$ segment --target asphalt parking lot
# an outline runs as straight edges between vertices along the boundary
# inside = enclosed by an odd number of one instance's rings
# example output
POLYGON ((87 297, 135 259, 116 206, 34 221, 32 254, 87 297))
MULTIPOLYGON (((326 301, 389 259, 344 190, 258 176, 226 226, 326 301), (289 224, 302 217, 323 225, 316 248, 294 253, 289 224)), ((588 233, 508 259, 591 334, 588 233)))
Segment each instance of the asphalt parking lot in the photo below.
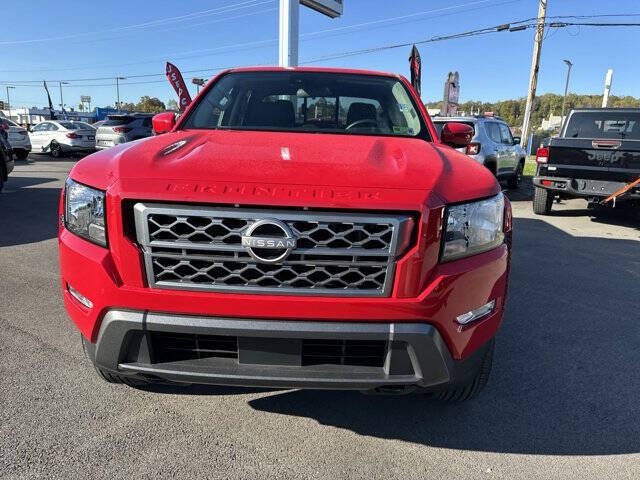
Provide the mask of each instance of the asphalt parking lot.
POLYGON ((622 214, 589 217, 584 202, 572 201, 555 206, 556 214, 546 218, 533 215, 527 189, 513 194, 515 222, 514 257, 507 313, 497 341, 493 373, 486 391, 472 403, 450 406, 431 403, 419 396, 377 397, 341 392, 255 390, 211 387, 161 388, 149 391, 105 384, 95 374, 83 357, 79 335, 65 313, 59 293, 56 232, 58 198, 65 176, 77 159, 52 160, 36 155, 19 162, 0 196, 0 419, 0 478, 371 478, 461 479, 638 478, 640 467, 640 309, 640 222, 622 214))

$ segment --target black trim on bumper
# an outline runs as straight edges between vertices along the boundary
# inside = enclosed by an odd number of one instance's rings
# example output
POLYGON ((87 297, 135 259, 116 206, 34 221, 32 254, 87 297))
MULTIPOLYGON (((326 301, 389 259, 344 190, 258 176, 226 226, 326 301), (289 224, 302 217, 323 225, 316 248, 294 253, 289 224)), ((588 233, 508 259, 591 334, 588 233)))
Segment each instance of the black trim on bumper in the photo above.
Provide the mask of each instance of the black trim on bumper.
POLYGON ((454 361, 438 331, 433 326, 422 323, 376 323, 293 321, 185 316, 156 313, 110 310, 103 319, 96 343, 89 346, 87 353, 98 367, 133 377, 177 382, 262 387, 347 389, 366 390, 388 387, 430 387, 461 382, 474 373, 482 358, 483 348, 461 363, 454 361), (314 339, 334 340, 385 341, 387 346, 383 366, 319 364, 306 365, 296 359, 296 348, 283 347, 314 339), (150 338, 156 333, 226 336, 238 339, 238 358, 213 357, 170 361, 163 363, 154 362, 153 343, 150 338))
MULTIPOLYGON (((535 187, 541 188, 570 196, 583 198, 594 197, 607 197, 625 186, 625 182, 608 181, 604 180, 578 179, 573 178, 546 176, 535 176, 532 181, 535 187), (542 185, 542 180, 548 180, 554 182, 553 186, 542 185)), ((640 198, 640 188, 625 193, 624 199, 636 199, 640 198)))

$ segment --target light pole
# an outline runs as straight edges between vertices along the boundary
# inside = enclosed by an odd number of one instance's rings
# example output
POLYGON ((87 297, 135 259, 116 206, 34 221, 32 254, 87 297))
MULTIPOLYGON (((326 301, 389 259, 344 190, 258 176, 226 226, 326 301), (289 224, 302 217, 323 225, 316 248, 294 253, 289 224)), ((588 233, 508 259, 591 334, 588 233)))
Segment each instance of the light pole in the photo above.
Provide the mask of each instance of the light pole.
POLYGON ((64 111, 63 95, 62 90, 62 85, 68 85, 69 83, 70 82, 61 81, 59 82, 60 98, 60 102, 61 110, 64 111))
POLYGON ((9 114, 9 119, 11 119, 11 107, 10 100, 9 89, 15 89, 15 87, 13 86, 6 86, 7 100, 7 107, 9 114))
POLYGON ((568 60, 565 59, 564 62, 566 64, 568 68, 567 72, 565 88, 562 107, 561 120, 562 124, 564 122, 565 108, 567 94, 570 75, 571 70, 572 66, 572 62, 568 60))
POLYGON ((115 77, 116 81, 117 99, 117 101, 116 105, 117 111, 120 111, 120 105, 119 86, 119 80, 124 80, 127 78, 125 77, 115 77))

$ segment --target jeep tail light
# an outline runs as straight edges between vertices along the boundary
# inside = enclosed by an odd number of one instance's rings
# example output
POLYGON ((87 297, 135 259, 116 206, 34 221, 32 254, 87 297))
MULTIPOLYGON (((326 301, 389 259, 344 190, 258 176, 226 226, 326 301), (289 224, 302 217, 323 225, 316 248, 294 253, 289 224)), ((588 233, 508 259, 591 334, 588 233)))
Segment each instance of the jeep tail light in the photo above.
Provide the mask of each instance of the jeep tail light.
POLYGON ((78 134, 71 132, 66 134, 66 137, 72 139, 78 139, 82 138, 82 136, 78 134))
POLYGON ((114 127, 113 130, 117 133, 127 133, 131 131, 133 129, 129 127, 114 127))
POLYGON ((549 149, 546 147, 542 147, 537 149, 536 156, 536 161, 538 164, 542 163, 546 163, 548 162, 549 154, 549 149))
POLYGON ((466 148, 466 154, 469 155, 477 155, 480 151, 481 144, 477 143, 470 143, 466 148))

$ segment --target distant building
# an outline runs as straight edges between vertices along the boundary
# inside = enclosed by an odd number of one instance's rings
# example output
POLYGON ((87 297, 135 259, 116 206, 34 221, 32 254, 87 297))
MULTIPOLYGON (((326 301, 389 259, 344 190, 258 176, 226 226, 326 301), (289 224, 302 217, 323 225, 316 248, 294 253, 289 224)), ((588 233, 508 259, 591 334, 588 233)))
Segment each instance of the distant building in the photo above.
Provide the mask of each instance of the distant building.
POLYGON ((553 112, 550 112, 548 119, 542 119, 541 130, 548 131, 559 131, 563 123, 565 117, 557 115, 553 115, 553 112))
MULTIPOLYGON (((18 108, 0 109, 0 115, 22 125, 22 124, 33 125, 51 119, 51 113, 48 108, 24 107, 18 108)), ((91 123, 97 121, 95 112, 89 112, 67 111, 54 110, 55 117, 58 119, 66 119, 86 122, 91 123)))

